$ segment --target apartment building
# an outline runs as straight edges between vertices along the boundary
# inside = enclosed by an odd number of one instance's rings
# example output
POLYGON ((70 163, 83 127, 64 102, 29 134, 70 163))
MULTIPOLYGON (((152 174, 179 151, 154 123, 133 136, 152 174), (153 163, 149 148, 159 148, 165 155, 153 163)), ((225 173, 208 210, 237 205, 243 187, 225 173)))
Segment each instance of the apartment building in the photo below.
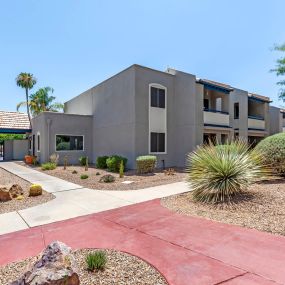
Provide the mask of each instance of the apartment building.
POLYGON ((61 162, 66 155, 71 163, 77 163, 80 156, 88 155, 90 161, 95 162, 97 157, 103 155, 119 154, 128 157, 128 168, 135 168, 135 160, 138 155, 155 154, 158 158, 158 166, 184 166, 187 153, 191 152, 199 145, 210 140, 216 140, 223 142, 234 137, 241 137, 254 144, 270 133, 269 105, 270 98, 259 95, 224 84, 204 79, 199 79, 195 75, 172 69, 168 69, 164 72, 138 65, 133 65, 128 68, 86 91, 65 103, 65 113, 58 113, 44 112, 33 119, 31 142, 31 152, 38 156, 40 162, 47 161, 52 153, 59 153, 61 162))

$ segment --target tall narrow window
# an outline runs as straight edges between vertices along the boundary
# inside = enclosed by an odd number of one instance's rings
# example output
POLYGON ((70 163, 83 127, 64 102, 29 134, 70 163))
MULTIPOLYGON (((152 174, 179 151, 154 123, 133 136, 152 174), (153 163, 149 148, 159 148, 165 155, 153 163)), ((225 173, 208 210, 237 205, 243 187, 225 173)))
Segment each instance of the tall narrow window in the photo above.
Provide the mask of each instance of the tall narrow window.
POLYGON ((38 132, 37 137, 37 151, 40 152, 40 135, 38 132))
POLYGON ((151 107, 165 108, 165 89, 155 87, 151 87, 151 107))
POLYGON ((154 153, 164 153, 165 151, 165 133, 157 133, 151 132, 151 143, 150 141, 151 147, 151 152, 154 153))
POLYGON ((234 119, 239 119, 239 103, 234 103, 234 119))
POLYGON ((209 99, 204 99, 204 110, 208 110, 209 108, 209 99))

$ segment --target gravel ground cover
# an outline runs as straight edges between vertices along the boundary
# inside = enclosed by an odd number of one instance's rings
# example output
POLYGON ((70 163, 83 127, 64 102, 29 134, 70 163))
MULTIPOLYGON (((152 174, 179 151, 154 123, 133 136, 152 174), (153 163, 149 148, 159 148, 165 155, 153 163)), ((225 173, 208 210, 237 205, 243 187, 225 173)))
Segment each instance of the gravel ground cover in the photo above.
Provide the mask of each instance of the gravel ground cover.
POLYGON ((175 175, 166 175, 162 170, 158 170, 151 174, 138 175, 135 170, 130 170, 125 172, 124 178, 119 178, 119 173, 112 173, 105 170, 95 168, 93 165, 89 167, 88 171, 84 171, 84 167, 80 166, 69 166, 65 171, 62 166, 60 166, 53 170, 42 171, 39 166, 28 166, 22 162, 21 165, 25 165, 34 169, 42 172, 65 180, 82 186, 88 188, 99 190, 134 190, 167 184, 176 182, 183 181, 186 175, 183 169, 175 168, 175 175), (107 174, 110 174, 114 176, 116 180, 112 183, 103 183, 99 181, 102 176, 107 174), (80 179, 80 174, 87 174, 89 177, 86 179, 80 179), (134 183, 128 184, 121 183, 124 181, 132 181, 134 183), (77 173, 75 174, 71 173, 75 170, 77 173), (101 175, 96 175, 97 172, 101 175))
POLYGON ((0 184, 3 185, 14 184, 18 184, 23 188, 24 194, 24 199, 20 200, 13 199, 9 201, 5 202, 0 202, 0 214, 9 212, 14 211, 16 211, 34 206, 40 204, 44 203, 53 199, 55 196, 43 190, 43 194, 39 196, 33 197, 28 197, 29 192, 29 188, 31 184, 25 180, 7 171, 2 168, 0 168, 0 184))
MULTIPOLYGON (((93 251, 90 249, 81 249, 73 252, 78 264, 78 272, 80 280, 80 284, 85 285, 92 285, 96 284, 105 285, 167 285, 167 283, 163 276, 154 268, 142 260, 134 256, 124 253, 112 250, 106 250, 107 258, 107 263, 104 271, 90 272, 86 269, 85 257, 87 253, 93 251)), ((3 267, 0 267, 0 285, 6 285, 20 277, 27 269, 28 265, 35 262, 37 257, 32 257, 22 261, 9 264, 3 267)))
POLYGON ((258 183, 251 186, 246 193, 235 198, 231 204, 221 205, 223 204, 213 205, 209 205, 193 202, 191 192, 186 193, 165 198, 161 200, 162 205, 178 213, 193 216, 197 216, 225 223, 242 226, 281 235, 285 235, 285 179, 276 177, 269 180, 258 183))

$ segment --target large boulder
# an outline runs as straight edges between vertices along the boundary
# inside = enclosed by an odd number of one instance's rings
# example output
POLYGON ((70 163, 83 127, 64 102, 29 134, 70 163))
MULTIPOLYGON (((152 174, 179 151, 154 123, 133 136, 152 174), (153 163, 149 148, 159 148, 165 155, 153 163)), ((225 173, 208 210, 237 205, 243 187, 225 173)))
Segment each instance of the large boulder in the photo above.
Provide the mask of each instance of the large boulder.
POLYGON ((76 272, 76 264, 75 259, 71 252, 71 248, 59 241, 55 241, 48 245, 46 249, 42 253, 40 257, 22 277, 16 281, 13 282, 9 285, 79 285, 80 283, 78 275, 76 272))
POLYGON ((12 184, 9 190, 10 194, 12 198, 18 198, 16 197, 21 196, 25 193, 24 192, 22 188, 19 184, 12 184))
POLYGON ((1 187, 0 185, 0 202, 4 202, 12 200, 12 197, 9 190, 11 189, 9 188, 11 187, 2 185, 1 187))

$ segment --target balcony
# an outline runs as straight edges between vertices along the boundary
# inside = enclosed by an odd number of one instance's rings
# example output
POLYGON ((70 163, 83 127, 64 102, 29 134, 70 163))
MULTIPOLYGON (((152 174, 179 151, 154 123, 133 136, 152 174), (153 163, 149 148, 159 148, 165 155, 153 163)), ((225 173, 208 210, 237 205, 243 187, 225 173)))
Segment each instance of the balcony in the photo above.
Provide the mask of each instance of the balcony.
POLYGON ((263 117, 259 116, 250 116, 249 114, 248 119, 248 129, 259 130, 265 130, 265 121, 263 117))
POLYGON ((229 127, 230 123, 229 122, 229 113, 227 112, 217 110, 209 109, 204 109, 204 125, 214 126, 223 127, 229 127))

